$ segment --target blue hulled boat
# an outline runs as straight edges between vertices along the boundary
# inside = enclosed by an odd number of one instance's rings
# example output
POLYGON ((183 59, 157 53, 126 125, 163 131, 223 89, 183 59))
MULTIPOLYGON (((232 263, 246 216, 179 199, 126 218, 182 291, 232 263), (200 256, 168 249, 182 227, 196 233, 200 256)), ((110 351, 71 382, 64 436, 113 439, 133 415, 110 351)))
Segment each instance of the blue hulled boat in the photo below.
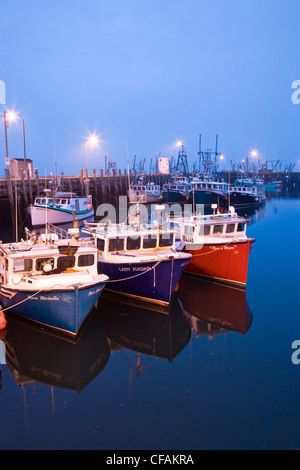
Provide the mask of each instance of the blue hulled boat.
POLYGON ((98 270, 110 278, 105 288, 123 295, 164 306, 168 306, 171 300, 172 294, 176 288, 179 280, 191 258, 191 254, 180 253, 175 250, 175 232, 168 228, 164 228, 160 225, 141 228, 138 223, 135 227, 122 224, 118 225, 95 223, 86 223, 86 231, 96 238, 99 252, 98 263, 98 270))
POLYGON ((170 182, 164 184, 162 194, 164 200, 168 203, 182 203, 187 202, 190 196, 189 192, 191 187, 191 185, 188 177, 180 175, 172 177, 170 182))
POLYGON ((79 239, 78 231, 71 228, 73 237, 68 239, 58 239, 58 235, 47 233, 39 236, 28 231, 26 240, 16 243, 0 244, 0 303, 3 308, 28 319, 58 330, 75 335, 79 332, 80 328, 96 303, 108 279, 104 274, 99 275, 97 269, 97 250, 93 240, 79 239))

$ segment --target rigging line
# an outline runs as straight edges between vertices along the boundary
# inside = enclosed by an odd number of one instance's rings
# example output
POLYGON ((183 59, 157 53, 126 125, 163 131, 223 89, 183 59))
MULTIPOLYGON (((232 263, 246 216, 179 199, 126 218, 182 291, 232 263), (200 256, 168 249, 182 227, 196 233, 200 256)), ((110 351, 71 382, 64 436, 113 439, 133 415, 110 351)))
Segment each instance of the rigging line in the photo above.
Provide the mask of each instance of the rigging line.
POLYGON ((11 306, 4 309, 1 308, 1 312, 3 312, 7 310, 9 310, 13 308, 18 305, 19 305, 28 300, 32 298, 37 295, 43 291, 44 291, 44 289, 40 289, 42 290, 38 291, 32 295, 13 305, 11 305, 11 306))

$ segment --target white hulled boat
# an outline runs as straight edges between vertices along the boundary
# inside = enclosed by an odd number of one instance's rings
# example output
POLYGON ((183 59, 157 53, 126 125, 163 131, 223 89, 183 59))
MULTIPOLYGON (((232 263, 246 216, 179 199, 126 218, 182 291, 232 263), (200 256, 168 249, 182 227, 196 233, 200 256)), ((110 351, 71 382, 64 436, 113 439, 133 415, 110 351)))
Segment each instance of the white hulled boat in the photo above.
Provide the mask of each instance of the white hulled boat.
POLYGON ((34 203, 27 208, 29 214, 31 218, 31 223, 33 227, 43 227, 47 223, 55 225, 59 225, 73 222, 75 213, 77 221, 83 223, 83 221, 94 217, 94 210, 92 204, 92 195, 82 197, 72 192, 55 192, 54 198, 50 190, 45 190, 45 194, 42 196, 37 196, 34 201, 34 203))

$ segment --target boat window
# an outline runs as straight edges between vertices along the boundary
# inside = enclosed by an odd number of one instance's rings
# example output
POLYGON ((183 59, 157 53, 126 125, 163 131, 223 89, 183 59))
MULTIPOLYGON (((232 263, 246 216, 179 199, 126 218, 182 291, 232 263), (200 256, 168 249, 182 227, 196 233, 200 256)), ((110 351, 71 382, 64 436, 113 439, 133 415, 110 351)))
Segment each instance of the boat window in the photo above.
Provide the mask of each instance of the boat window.
POLYGON ((184 228, 184 233, 187 235, 193 235, 194 230, 194 226, 190 225, 185 225, 184 228))
POLYGON ((46 264, 50 264, 53 269, 54 265, 54 258, 37 258, 35 262, 35 270, 38 271, 42 271, 44 267, 46 264))
POLYGON ((109 251, 112 252, 120 251, 124 250, 124 238, 121 238, 117 237, 115 238, 110 238, 109 241, 109 251))
POLYGON ((174 235, 173 233, 169 233, 167 234, 161 234, 159 237, 159 247, 163 247, 172 246, 173 244, 174 235))
POLYGON ((104 251, 105 244, 105 240, 103 239, 97 238, 97 249, 100 251, 104 251))
POLYGON ((208 189, 211 189, 213 187, 211 186, 213 185, 209 184, 207 185, 208 189))
POLYGON ((245 227, 245 223, 239 223, 238 226, 237 231, 240 232, 244 231, 245 227))
POLYGON ((210 230, 211 226, 209 225, 204 225, 204 235, 210 235, 210 230))
POLYGON ((219 234, 220 232, 220 235, 223 231, 223 225, 221 225, 217 224, 219 225, 214 225, 213 232, 215 234, 219 234))
POLYGON ((53 199, 51 198, 49 198, 48 201, 49 204, 53 204, 53 199))
POLYGON ((54 199, 55 204, 59 204, 60 203, 60 199, 59 198, 55 198, 55 201, 54 199))
POLYGON ((234 232, 235 228, 235 224, 227 224, 226 229, 226 233, 230 233, 234 232))
POLYGON ((61 204, 66 204, 66 199, 62 199, 61 202, 61 204))
POLYGON ((27 259, 21 258, 19 259, 15 259, 14 261, 13 268, 13 272, 30 271, 32 270, 32 259, 27 259))
POLYGON ((130 237, 130 235, 127 239, 127 250, 138 250, 140 249, 141 241, 141 237, 130 237))
POLYGON ((155 235, 148 235, 143 238, 143 248, 146 249, 155 248, 157 244, 157 236, 155 235))
POLYGON ((41 203, 45 204, 46 200, 45 199, 41 199, 41 203))
POLYGON ((94 263, 94 255, 92 254, 88 254, 84 255, 80 255, 78 258, 78 265, 79 267, 88 266, 92 266, 94 263))
POLYGON ((62 256, 57 259, 57 267, 59 271, 62 271, 75 266, 75 256, 62 256))

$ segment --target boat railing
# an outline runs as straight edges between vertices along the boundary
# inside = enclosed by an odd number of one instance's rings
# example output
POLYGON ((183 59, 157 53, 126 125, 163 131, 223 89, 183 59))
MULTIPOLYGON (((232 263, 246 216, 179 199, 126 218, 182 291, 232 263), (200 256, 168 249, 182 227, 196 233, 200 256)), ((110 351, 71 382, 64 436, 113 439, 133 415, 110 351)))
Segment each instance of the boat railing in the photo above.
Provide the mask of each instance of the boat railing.
POLYGON ((61 239, 67 239, 71 238, 71 236, 69 232, 65 230, 50 223, 47 223, 46 225, 46 229, 47 233, 56 234, 61 239))

